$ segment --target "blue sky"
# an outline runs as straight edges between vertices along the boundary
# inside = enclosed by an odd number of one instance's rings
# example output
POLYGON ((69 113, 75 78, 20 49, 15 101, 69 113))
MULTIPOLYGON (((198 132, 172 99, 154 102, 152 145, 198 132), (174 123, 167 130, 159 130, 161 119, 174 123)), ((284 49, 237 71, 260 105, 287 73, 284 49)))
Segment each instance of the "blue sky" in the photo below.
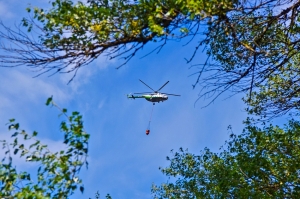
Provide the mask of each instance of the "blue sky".
MULTIPOLYGON (((123 198, 139 199, 144 198, 151 198, 151 185, 166 182, 167 178, 161 174, 158 168, 167 166, 166 156, 171 155, 170 150, 174 149, 176 152, 180 147, 196 154, 206 147, 216 151, 222 145, 229 135, 227 128, 231 124, 234 133, 240 133, 243 127, 242 122, 246 117, 240 95, 224 100, 228 96, 225 94, 207 108, 201 108, 210 100, 199 100, 195 105, 201 86, 191 89, 196 80, 196 76, 189 77, 196 69, 188 69, 192 64, 203 63, 206 55, 199 52, 191 64, 186 64, 184 58, 189 58, 196 43, 183 47, 183 42, 171 42, 158 54, 154 53, 142 59, 139 58, 151 51, 152 45, 142 51, 126 65, 117 70, 120 60, 109 61, 104 57, 81 69, 75 79, 68 85, 71 75, 61 74, 50 77, 46 75, 35 78, 31 78, 37 74, 24 67, 12 68, 0 68, 0 137, 5 139, 9 137, 6 124, 9 118, 16 118, 22 129, 29 131, 35 130, 39 132, 39 137, 54 150, 63 147, 61 143, 63 136, 59 129, 59 113, 56 109, 44 106, 46 99, 52 95, 58 105, 72 111, 78 111, 83 114, 84 122, 86 131, 91 134, 89 153, 89 170, 83 169, 81 174, 85 187, 84 195, 78 192, 71 198, 86 198, 93 197, 98 190, 103 199, 108 192, 114 199, 123 198), (153 88, 157 89, 169 80, 169 84, 163 88, 162 92, 181 94, 181 97, 169 97, 168 101, 155 105, 152 118, 150 135, 146 137, 145 132, 148 125, 152 104, 144 99, 128 100, 125 95, 130 93, 148 91, 147 87, 138 80, 141 79, 153 88)), ((27 16, 25 9, 28 4, 36 5, 35 1, 17 0, 6 1, 0 0, 0 18, 6 25, 11 26, 18 23, 23 16, 27 16)), ((18 168, 31 169, 30 163, 16 161, 18 168)), ((47 7, 48 0, 38 2, 38 4, 47 7)))

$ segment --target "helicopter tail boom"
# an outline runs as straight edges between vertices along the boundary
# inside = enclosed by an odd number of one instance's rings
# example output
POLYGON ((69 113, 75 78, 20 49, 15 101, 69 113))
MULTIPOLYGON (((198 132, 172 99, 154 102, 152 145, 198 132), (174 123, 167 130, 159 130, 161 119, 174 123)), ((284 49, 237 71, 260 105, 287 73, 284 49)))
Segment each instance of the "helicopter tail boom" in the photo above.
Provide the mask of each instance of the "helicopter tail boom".
POLYGON ((138 98, 144 98, 144 96, 135 96, 131 94, 126 96, 128 97, 127 98, 133 99, 138 98))

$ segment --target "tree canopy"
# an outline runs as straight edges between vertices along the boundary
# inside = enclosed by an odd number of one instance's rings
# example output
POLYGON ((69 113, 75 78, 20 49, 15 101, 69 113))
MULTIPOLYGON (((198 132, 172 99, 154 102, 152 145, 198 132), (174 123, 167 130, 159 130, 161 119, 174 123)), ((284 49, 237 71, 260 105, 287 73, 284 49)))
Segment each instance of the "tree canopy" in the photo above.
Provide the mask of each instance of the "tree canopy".
POLYGON ((217 198, 300 198, 300 192, 299 170, 300 154, 299 150, 300 144, 300 123, 295 121, 291 121, 283 128, 271 125, 262 129, 248 123, 242 134, 237 136, 232 134, 230 139, 223 148, 223 152, 219 153, 213 153, 207 148, 198 155, 192 154, 187 151, 182 150, 173 154, 173 157, 168 158, 171 165, 161 170, 165 175, 170 177, 169 182, 163 184, 159 186, 153 185, 152 191, 155 198, 217 198))
POLYGON ((61 73, 77 72, 79 68, 92 62, 100 56, 107 56, 111 59, 118 58, 125 58, 121 65, 126 63, 149 42, 157 42, 158 51, 171 40, 179 40, 183 38, 189 38, 195 41, 195 49, 191 50, 191 59, 186 61, 191 62, 200 46, 204 46, 208 57, 204 63, 200 63, 197 81, 201 87, 200 97, 211 97, 212 102, 223 92, 230 90, 233 94, 243 92, 247 93, 243 100, 250 105, 248 112, 268 117, 279 116, 293 110, 298 110, 299 98, 298 74, 299 56, 298 52, 299 44, 299 14, 300 2, 295 0, 268 0, 254 1, 210 0, 206 1, 198 0, 141 0, 137 1, 125 0, 90 0, 85 3, 68 0, 54 0, 49 11, 41 8, 28 8, 28 11, 33 13, 32 18, 23 19, 22 25, 26 27, 35 34, 38 30, 37 36, 30 37, 28 32, 20 27, 16 30, 2 25, 7 30, 0 33, 2 41, 0 60, 2 66, 9 67, 24 65, 37 70, 41 74, 46 72, 61 73))
MULTIPOLYGON (((13 140, 12 144, 5 140, 1 140, 2 144, 2 150, 5 150, 5 155, 0 163, 0 198, 7 198, 29 199, 33 198, 37 199, 54 198, 69 198, 78 187, 82 193, 85 190, 81 180, 78 175, 83 165, 87 164, 88 142, 90 135, 84 131, 82 117, 78 112, 74 112, 68 117, 66 109, 61 109, 62 115, 66 116, 67 120, 61 122, 60 129, 64 134, 64 138, 63 142, 66 146, 66 149, 54 152, 50 151, 47 145, 37 138, 38 133, 35 130, 32 134, 20 129, 20 125, 13 119, 10 120, 8 124, 9 129, 15 131, 11 136, 13 140), (27 164, 34 163, 38 163, 37 173, 25 171, 19 171, 17 166, 13 164, 13 155, 20 155, 20 158, 25 158, 27 164)), ((53 103, 52 98, 48 98, 47 103, 57 106, 53 103)))

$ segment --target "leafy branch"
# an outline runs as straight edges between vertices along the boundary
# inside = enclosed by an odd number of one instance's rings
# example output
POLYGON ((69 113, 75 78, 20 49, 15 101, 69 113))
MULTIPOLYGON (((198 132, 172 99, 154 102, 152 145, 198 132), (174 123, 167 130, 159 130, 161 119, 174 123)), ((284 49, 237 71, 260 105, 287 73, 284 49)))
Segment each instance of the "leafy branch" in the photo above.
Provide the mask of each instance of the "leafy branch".
MULTIPOLYGON (((11 137, 14 138, 13 142, 9 144, 6 140, 1 141, 4 149, 6 150, 5 155, 0 164, 0 197, 25 198, 66 198, 74 192, 79 187, 80 191, 83 192, 84 188, 81 180, 78 175, 83 165, 88 166, 87 158, 88 150, 88 142, 90 135, 84 131, 82 117, 78 112, 74 112, 68 117, 66 109, 60 109, 60 110, 67 120, 61 122, 61 130, 64 134, 64 139, 63 143, 66 145, 66 149, 58 152, 52 152, 49 150, 47 145, 43 144, 41 140, 37 139, 38 133, 34 131, 31 135, 24 130, 20 130, 19 123, 16 123, 14 119, 11 119, 8 124, 9 130, 15 130, 11 137), (33 182, 31 173, 27 172, 18 172, 16 167, 13 166, 12 149, 14 155, 20 155, 20 158, 24 158, 27 162, 38 163, 39 166, 37 170, 37 181, 33 182), (27 148, 26 145, 28 142, 32 143, 27 148)), ((50 97, 47 101, 47 105, 51 104, 57 107, 50 97)))

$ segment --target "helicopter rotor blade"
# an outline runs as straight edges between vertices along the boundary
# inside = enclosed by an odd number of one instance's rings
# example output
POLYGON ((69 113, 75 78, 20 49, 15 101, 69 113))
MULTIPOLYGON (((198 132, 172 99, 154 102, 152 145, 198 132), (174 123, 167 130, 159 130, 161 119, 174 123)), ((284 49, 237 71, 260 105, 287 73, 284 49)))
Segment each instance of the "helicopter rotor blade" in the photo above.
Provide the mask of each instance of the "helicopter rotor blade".
POLYGON ((159 88, 156 92, 160 91, 161 89, 169 83, 169 81, 167 81, 164 85, 159 88))
POLYGON ((174 96, 180 96, 182 95, 175 94, 163 93, 161 94, 164 94, 174 96))
POLYGON ((146 83, 139 79, 139 81, 140 81, 149 88, 153 91, 156 92, 156 91, 146 84, 146 83))
POLYGON ((132 93, 135 94, 153 94, 153 92, 140 92, 138 93, 132 93))

